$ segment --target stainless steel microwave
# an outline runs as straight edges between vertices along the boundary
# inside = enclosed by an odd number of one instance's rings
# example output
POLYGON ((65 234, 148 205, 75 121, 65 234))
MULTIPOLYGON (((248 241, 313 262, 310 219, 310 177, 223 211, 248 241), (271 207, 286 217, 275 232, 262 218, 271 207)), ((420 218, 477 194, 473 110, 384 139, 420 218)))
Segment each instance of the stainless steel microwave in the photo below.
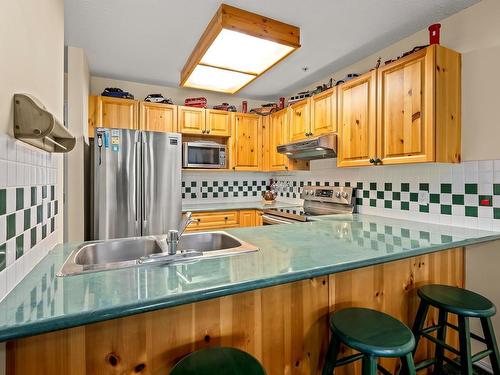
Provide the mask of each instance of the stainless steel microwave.
POLYGON ((217 143, 212 141, 197 141, 193 142, 183 142, 183 167, 186 168, 226 168, 226 145, 217 143))

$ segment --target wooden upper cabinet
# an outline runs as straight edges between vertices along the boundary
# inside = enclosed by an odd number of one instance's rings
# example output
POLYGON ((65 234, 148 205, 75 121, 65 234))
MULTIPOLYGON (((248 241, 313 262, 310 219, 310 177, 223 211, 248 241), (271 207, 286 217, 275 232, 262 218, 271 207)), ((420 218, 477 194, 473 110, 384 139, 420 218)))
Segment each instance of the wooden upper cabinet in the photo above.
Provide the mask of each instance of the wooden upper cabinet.
POLYGON ((138 129, 138 101, 134 100, 117 98, 102 96, 91 96, 89 99, 89 136, 93 138, 94 132, 94 128, 99 127, 130 129, 138 129))
POLYGON ((286 110, 282 110, 269 116, 268 122, 269 132, 269 136, 268 140, 269 144, 269 162, 268 169, 272 171, 277 170, 284 170, 288 169, 288 159, 286 155, 281 154, 276 151, 277 146, 287 143, 289 139, 287 121, 286 110))
POLYGON ((261 170, 262 164, 262 129, 261 116, 252 114, 235 113, 234 118, 232 136, 232 168, 236 170, 244 170, 257 171, 261 170))
POLYGON ((355 166, 370 165, 370 159, 375 158, 376 150, 376 72, 372 71, 345 83, 338 87, 338 117, 339 121, 338 132, 338 152, 337 165, 342 167, 345 166, 355 166))
POLYGON ((303 139, 308 137, 310 132, 310 100, 306 99, 295 103, 289 106, 288 110, 289 132, 291 141, 295 141, 303 139))
POLYGON ((206 134, 217 136, 227 136, 227 137, 231 135, 231 112, 219 110, 209 109, 205 109, 206 117, 206 134))
POLYGON ((177 132, 177 106, 167 104, 144 102, 140 102, 140 119, 139 126, 140 130, 166 132, 177 132))
POLYGON ((310 132, 312 136, 315 136, 331 132, 337 132, 337 88, 335 87, 311 97, 310 101, 311 105, 311 121, 310 132))
POLYGON ((192 107, 184 106, 178 106, 178 128, 179 132, 186 134, 205 134, 206 129, 205 122, 205 109, 201 108, 192 107))
POLYGON ((378 70, 378 113, 377 117, 378 135, 377 156, 383 164, 391 164, 425 162, 460 162, 460 54, 440 46, 431 46, 383 67, 378 70))
POLYGON ((383 164, 415 162, 426 162, 434 160, 433 114, 434 110, 433 95, 434 88, 433 75, 433 66, 434 56, 433 49, 424 49, 398 61, 380 68, 378 72, 378 156, 383 164))

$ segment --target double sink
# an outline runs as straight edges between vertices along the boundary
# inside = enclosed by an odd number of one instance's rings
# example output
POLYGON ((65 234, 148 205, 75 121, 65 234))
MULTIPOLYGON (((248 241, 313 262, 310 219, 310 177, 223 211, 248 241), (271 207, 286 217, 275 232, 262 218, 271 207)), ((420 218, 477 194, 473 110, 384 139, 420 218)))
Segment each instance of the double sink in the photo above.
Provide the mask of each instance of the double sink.
POLYGON ((215 232, 192 233, 182 235, 178 245, 178 252, 174 255, 168 255, 162 251, 159 239, 153 236, 121 239, 96 242, 79 246, 74 250, 66 261, 57 276, 67 276, 100 271, 118 269, 149 264, 172 264, 199 260, 205 258, 225 256, 257 251, 258 248, 235 237, 223 231, 213 231, 215 232))

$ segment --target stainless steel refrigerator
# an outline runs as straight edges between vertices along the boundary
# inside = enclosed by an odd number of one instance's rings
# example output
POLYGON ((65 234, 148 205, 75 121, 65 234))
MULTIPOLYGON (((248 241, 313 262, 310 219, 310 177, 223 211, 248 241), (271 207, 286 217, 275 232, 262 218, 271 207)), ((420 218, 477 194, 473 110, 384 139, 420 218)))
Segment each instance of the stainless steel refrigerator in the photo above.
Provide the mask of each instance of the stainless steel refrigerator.
POLYGON ((177 133, 145 132, 134 130, 97 128, 92 146, 92 172, 91 217, 93 222, 91 226, 91 238, 97 240, 138 236, 166 234, 170 229, 177 229, 181 216, 181 135, 177 133))

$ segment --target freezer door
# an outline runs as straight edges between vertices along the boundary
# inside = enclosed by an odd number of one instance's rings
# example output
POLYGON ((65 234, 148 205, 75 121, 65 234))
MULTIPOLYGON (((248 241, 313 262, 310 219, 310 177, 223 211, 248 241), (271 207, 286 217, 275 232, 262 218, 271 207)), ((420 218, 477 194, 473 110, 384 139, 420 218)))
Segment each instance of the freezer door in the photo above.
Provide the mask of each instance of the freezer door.
POLYGON ((142 183, 143 195, 143 212, 142 235, 160 235, 165 234, 171 229, 177 229, 180 222, 181 214, 181 135, 177 133, 142 132, 142 141, 143 179, 142 183))
POLYGON ((140 194, 140 155, 140 133, 135 130, 113 129, 105 129, 101 128, 96 130, 94 142, 94 169, 93 219, 94 239, 99 240, 136 236, 141 235, 141 211, 140 202, 137 198, 140 194))

